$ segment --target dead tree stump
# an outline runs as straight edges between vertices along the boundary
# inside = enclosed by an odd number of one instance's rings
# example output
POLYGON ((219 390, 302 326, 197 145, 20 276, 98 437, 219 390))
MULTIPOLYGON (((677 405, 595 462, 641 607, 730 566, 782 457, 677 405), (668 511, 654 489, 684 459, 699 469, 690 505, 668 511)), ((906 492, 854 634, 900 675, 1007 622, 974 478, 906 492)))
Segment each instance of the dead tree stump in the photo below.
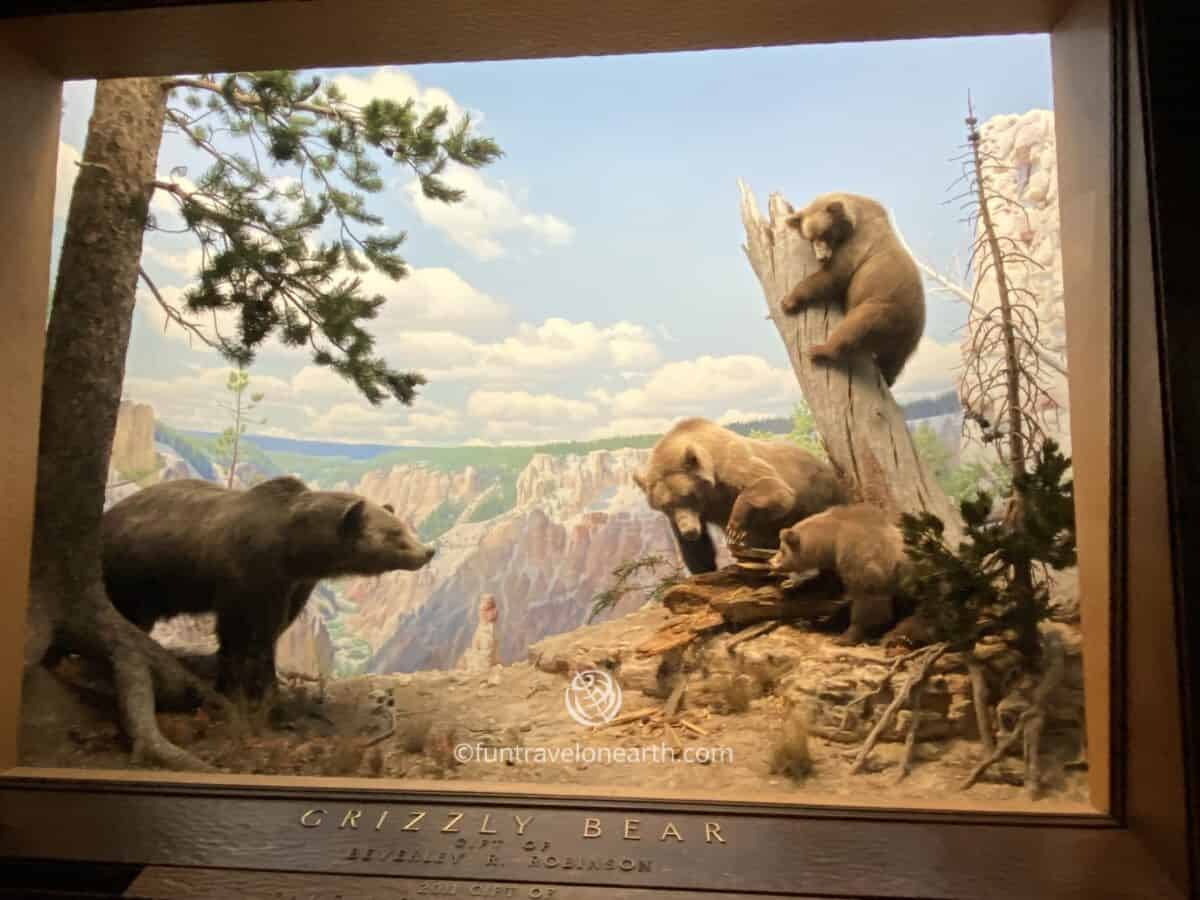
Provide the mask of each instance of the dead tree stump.
POLYGON ((810 345, 824 341, 843 317, 843 311, 835 306, 812 305, 796 315, 785 314, 779 305, 791 288, 819 265, 809 244, 784 222, 794 209, 778 194, 769 196, 767 219, 761 218, 749 187, 739 180, 741 214, 747 237, 743 249, 763 289, 768 311, 785 345, 794 371, 831 462, 865 502, 870 502, 894 514, 929 512, 943 520, 952 546, 962 532, 958 511, 920 460, 901 411, 869 354, 833 365, 814 364, 805 351, 810 345))

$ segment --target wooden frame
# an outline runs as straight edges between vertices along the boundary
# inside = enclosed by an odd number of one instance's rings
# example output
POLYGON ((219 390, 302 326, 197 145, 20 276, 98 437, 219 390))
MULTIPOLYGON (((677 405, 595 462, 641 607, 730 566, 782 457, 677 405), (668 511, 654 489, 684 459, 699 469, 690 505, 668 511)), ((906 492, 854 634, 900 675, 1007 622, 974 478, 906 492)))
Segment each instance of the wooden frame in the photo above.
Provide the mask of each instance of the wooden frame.
MULTIPOLYGON (((1161 136, 1170 109, 1149 92, 1156 20, 1132 0, 1021 0, 1009 4, 862 0, 852 18, 826 3, 765 0, 749 5, 707 0, 684 4, 450 0, 398 4, 372 0, 216 4, 76 4, 155 8, 0 21, 0 102, 5 124, 0 163, 6 201, 0 209, 0 292, 9 314, 0 340, 0 416, 11 425, 0 436, 0 729, 0 856, 197 867, 187 879, 195 896, 229 896, 235 869, 304 872, 310 890, 319 879, 394 873, 362 859, 355 830, 327 826, 318 839, 300 820, 308 809, 363 809, 364 823, 387 809, 488 816, 535 815, 548 833, 578 830, 586 819, 672 821, 705 836, 704 823, 719 819, 737 852, 708 841, 660 851, 653 871, 630 874, 542 869, 536 883, 583 896, 607 884, 662 897, 666 888, 881 897, 1168 897, 1195 893, 1195 733, 1195 657, 1187 652, 1183 589, 1197 577, 1187 563, 1185 522, 1168 514, 1192 498, 1186 461, 1198 428, 1185 416, 1197 389, 1178 360, 1192 339, 1182 305, 1165 302, 1183 253, 1165 257, 1164 196, 1153 189, 1166 174, 1148 168, 1147 137, 1161 136), (140 778, 14 769, 41 366, 62 79, 272 66, 293 67, 568 55, 1048 30, 1052 32, 1058 138, 1072 401, 1076 470, 1093 814, 1071 816, 736 804, 693 799, 592 799, 581 793, 507 794, 494 790, 400 792, 341 780, 261 779, 140 778), (349 36, 326 27, 334 15, 373 23, 349 36), (114 840, 111 822, 127 825, 125 838, 114 840)), ((467 867, 456 874, 491 884, 529 884, 528 875, 467 867)), ((596 852, 620 859, 622 840, 611 828, 594 837, 596 852)), ((366 879, 379 896, 406 896, 403 880, 366 879)), ((417 848, 439 848, 434 835, 416 840, 417 848)), ((142 888, 167 876, 152 867, 142 888)), ((1171 221, 1196 222, 1177 209, 1171 221)))

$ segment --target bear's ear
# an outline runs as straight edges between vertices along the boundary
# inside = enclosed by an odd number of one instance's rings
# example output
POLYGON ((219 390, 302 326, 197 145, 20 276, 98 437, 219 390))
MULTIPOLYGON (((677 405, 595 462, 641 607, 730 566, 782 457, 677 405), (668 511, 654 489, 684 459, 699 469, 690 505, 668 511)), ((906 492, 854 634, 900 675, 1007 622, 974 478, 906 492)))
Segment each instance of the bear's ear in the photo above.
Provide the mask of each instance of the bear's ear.
POLYGON ((830 215, 844 217, 845 213, 845 205, 840 201, 831 201, 826 207, 826 212, 830 214, 830 215))
POLYGON ((394 514, 395 512, 394 507, 390 504, 383 504, 383 509, 389 513, 394 514))
POLYGON ((367 504, 366 499, 359 499, 350 505, 343 514, 339 523, 339 535, 343 537, 351 537, 362 533, 365 524, 367 504))
POLYGON ((790 528, 782 530, 780 534, 781 543, 794 550, 800 546, 801 542, 800 535, 790 528))
POLYGON ((711 456, 705 448, 697 444, 690 444, 685 449, 683 455, 683 464, 686 471, 711 485, 715 485, 715 475, 711 456))
POLYGON ((790 227, 797 230, 801 228, 803 220, 803 212, 797 212, 790 215, 785 219, 785 224, 790 227))
POLYGON ((641 471, 637 471, 632 476, 633 480, 642 491, 648 494, 648 482, 646 474, 641 471))

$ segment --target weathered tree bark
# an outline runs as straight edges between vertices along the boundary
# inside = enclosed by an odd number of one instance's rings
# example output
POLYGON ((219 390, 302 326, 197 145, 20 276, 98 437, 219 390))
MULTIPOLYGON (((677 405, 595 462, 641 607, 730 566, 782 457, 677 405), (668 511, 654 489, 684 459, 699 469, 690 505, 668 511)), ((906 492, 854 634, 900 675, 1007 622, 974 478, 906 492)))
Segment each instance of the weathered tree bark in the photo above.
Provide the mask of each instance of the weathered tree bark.
POLYGON ((843 317, 843 311, 835 306, 813 305, 792 316, 783 312, 780 303, 794 286, 819 265, 809 244, 784 223, 793 210, 779 194, 769 196, 767 220, 761 218, 749 186, 739 181, 741 214, 747 237, 743 248, 763 289, 769 314, 785 344, 794 371, 832 464, 857 491, 860 498, 894 514, 931 512, 944 522, 952 545, 962 532, 958 512, 919 458, 902 413, 869 355, 863 354, 837 365, 816 364, 807 356, 806 347, 824 341, 843 317))
POLYGON ((102 582, 100 529, 109 461, 121 395, 144 232, 164 123, 165 93, 160 78, 99 81, 80 172, 71 198, 46 340, 31 574, 31 632, 26 657, 40 662, 50 644, 111 665, 124 728, 133 745, 134 757, 178 768, 202 768, 201 762, 163 739, 154 717, 156 702, 190 705, 212 696, 208 688, 179 665, 169 653, 114 610, 102 582))

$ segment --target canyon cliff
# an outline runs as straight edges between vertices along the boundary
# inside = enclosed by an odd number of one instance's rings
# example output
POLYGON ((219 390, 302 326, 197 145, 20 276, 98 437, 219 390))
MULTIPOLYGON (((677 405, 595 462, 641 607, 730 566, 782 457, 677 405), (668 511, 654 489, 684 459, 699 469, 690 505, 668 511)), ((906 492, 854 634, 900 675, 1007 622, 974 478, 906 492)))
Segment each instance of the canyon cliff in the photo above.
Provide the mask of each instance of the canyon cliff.
POLYGON ((110 459, 110 482, 146 475, 157 466, 154 442, 155 417, 153 408, 147 404, 122 401, 119 408, 117 424, 110 459))
MULTIPOLYGON (((438 554, 429 565, 416 573, 395 573, 375 579, 348 579, 341 584, 341 595, 357 609, 345 617, 346 628, 373 647, 367 669, 380 673, 453 668, 469 648, 478 626, 482 595, 493 594, 500 619, 495 639, 497 659, 504 664, 524 658, 530 644, 546 636, 574 629, 587 622, 594 596, 610 586, 614 566, 648 555, 661 555, 668 563, 658 573, 665 576, 678 557, 666 518, 650 510, 631 477, 647 458, 646 450, 618 449, 575 455, 535 454, 517 477, 515 508, 483 522, 457 522, 437 538, 438 554)), ((441 474, 406 466, 404 473, 393 469, 386 479, 370 472, 354 489, 377 502, 392 502, 398 513, 420 523, 419 512, 428 506, 423 482, 441 474)), ((459 481, 448 482, 466 504, 484 489, 464 470, 459 481)), ((599 618, 622 615, 644 604, 647 593, 635 590, 599 618)))

